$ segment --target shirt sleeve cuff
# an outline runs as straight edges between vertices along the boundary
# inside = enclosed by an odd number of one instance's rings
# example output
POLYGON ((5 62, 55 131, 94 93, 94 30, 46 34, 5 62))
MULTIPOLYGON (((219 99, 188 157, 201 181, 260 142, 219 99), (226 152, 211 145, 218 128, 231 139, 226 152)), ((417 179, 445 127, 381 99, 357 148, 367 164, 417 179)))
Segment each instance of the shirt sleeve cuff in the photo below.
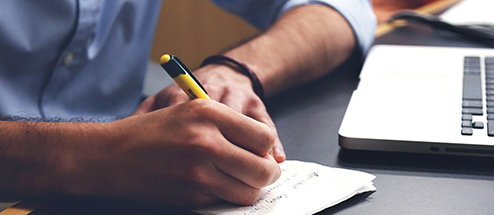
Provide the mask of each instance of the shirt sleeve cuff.
POLYGON ((375 35, 375 31, 377 23, 375 16, 373 12, 371 2, 368 0, 292 0, 286 2, 277 15, 278 18, 285 12, 297 6, 308 4, 322 4, 327 5, 333 8, 341 14, 348 22, 351 26, 354 32, 354 34, 358 43, 358 47, 364 57, 368 51, 374 40, 375 35))

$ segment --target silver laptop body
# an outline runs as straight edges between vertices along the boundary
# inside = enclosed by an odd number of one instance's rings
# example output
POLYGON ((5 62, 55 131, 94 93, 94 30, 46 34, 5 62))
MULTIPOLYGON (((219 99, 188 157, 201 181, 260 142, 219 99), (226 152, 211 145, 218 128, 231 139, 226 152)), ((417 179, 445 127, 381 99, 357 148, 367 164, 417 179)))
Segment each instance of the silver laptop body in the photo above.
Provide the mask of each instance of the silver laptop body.
POLYGON ((434 47, 383 45, 377 45, 372 48, 368 55, 361 72, 359 85, 353 93, 339 131, 339 143, 342 148, 350 149, 384 151, 485 156, 494 156, 494 136, 488 136, 493 134, 494 120, 489 126, 489 121, 494 115, 487 113, 494 108, 491 104, 487 105, 487 100, 494 96, 492 90, 494 78, 491 74, 491 56, 494 60, 494 49, 434 47), (473 83, 480 84, 479 88, 469 86, 473 83), (475 72, 477 63, 481 73, 475 72), (469 84, 464 89, 464 83, 469 84))

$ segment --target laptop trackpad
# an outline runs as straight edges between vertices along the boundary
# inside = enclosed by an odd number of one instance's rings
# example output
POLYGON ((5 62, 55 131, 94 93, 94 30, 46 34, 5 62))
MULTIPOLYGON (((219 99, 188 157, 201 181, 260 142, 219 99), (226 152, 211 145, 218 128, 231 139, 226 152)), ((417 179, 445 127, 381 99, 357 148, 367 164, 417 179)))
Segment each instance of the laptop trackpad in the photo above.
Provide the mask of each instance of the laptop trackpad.
MULTIPOLYGON (((395 136, 399 139, 409 136, 416 136, 417 134, 426 135, 430 132, 430 135, 438 135, 437 124, 451 124, 451 111, 458 110, 450 106, 457 106, 451 102, 456 98, 448 98, 448 91, 454 91, 451 87, 451 78, 444 74, 412 74, 400 72, 401 73, 387 73, 375 74, 371 77, 365 77, 366 80, 361 80, 358 88, 352 96, 352 103, 347 111, 353 114, 345 114, 353 119, 345 119, 353 122, 351 126, 362 127, 354 130, 366 133, 362 136, 377 137, 383 134, 387 136, 395 136)), ((450 125, 458 127, 457 123, 450 125)))

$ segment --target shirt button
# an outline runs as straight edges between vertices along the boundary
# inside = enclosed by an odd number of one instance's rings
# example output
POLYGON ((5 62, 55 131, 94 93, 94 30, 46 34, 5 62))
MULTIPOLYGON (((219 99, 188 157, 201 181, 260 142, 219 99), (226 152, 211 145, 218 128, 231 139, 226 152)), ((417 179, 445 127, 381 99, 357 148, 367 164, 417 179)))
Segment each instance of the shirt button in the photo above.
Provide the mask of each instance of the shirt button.
POLYGON ((71 63, 74 59, 74 54, 71 52, 70 52, 66 54, 63 60, 63 65, 67 65, 71 63))

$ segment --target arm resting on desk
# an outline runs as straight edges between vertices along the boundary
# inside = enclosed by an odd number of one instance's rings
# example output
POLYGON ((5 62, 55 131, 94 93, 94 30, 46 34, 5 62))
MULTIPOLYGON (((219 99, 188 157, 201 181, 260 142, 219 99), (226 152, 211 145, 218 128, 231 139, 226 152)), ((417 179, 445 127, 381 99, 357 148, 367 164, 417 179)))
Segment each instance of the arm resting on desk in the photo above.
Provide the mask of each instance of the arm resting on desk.
POLYGON ((356 45, 356 41, 351 27, 342 15, 330 7, 323 5, 307 5, 294 8, 287 12, 265 33, 243 45, 226 53, 226 55, 246 63, 258 76, 265 90, 266 97, 272 96, 286 89, 312 81, 322 76, 333 69, 347 59, 356 45))

